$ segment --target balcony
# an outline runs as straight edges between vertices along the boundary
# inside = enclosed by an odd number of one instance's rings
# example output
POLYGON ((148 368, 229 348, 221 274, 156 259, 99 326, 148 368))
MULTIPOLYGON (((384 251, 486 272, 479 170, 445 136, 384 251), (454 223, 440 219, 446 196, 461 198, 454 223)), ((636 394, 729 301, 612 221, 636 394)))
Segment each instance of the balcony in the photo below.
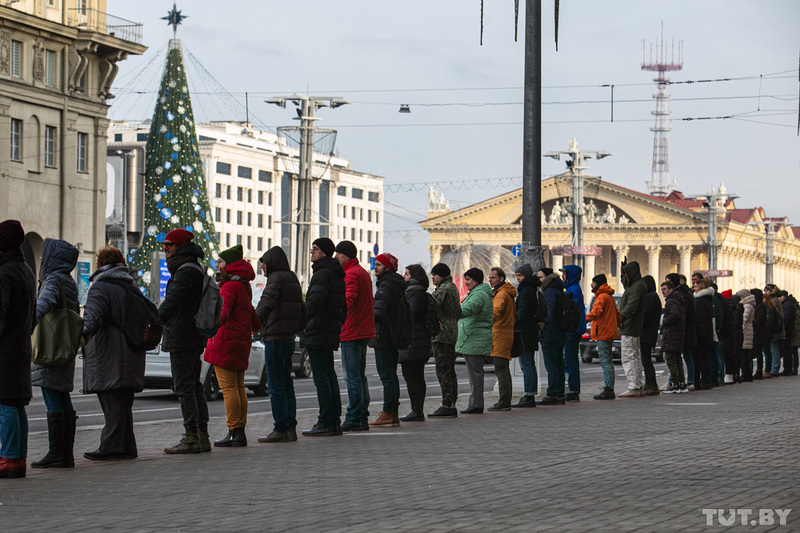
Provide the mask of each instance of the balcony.
POLYGON ((142 44, 142 30, 143 24, 117 17, 98 10, 87 8, 72 8, 68 10, 68 16, 67 25, 87 31, 92 31, 106 34, 119 39, 138 44, 142 44))

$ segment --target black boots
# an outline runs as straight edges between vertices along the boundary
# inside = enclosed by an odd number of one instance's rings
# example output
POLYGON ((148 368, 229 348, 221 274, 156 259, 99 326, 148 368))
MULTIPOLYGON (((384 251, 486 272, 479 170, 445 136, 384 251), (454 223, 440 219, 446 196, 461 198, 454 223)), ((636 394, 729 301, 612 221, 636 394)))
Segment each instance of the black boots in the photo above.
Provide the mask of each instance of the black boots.
POLYGON ((70 468, 74 467, 74 461, 73 450, 77 416, 75 411, 67 411, 63 412, 47 412, 49 448, 48 453, 39 461, 31 463, 31 468, 70 468))
POLYGON ((214 447, 243 447, 247 446, 247 442, 244 427, 240 427, 229 430, 227 436, 214 442, 214 447))

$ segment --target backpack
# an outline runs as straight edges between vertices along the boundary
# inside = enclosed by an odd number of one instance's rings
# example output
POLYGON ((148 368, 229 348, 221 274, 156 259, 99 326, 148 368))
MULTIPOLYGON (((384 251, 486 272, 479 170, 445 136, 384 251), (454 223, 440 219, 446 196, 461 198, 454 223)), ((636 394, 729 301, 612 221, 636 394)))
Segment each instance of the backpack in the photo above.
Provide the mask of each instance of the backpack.
POLYGON ((578 329, 581 317, 578 308, 571 295, 564 292, 562 295, 562 301, 561 312, 558 318, 558 322, 565 333, 575 333, 578 329))
POLYGON ((547 315, 547 309, 546 304, 543 293, 541 288, 537 288, 536 293, 536 299, 535 318, 538 320, 544 320, 547 315))
POLYGON ((411 345, 414 333, 414 329, 413 314, 409 304, 402 292, 399 296, 399 303, 397 313, 395 319, 390 327, 391 336, 396 348, 401 350, 406 349, 411 345))
POLYGON ((131 283, 123 280, 115 280, 109 279, 104 281, 121 287, 126 291, 125 302, 122 317, 122 324, 111 324, 122 332, 129 346, 134 349, 147 351, 155 349, 161 341, 163 329, 157 307, 149 300, 131 283))
POLYGON ((426 293, 427 299, 427 304, 425 320, 425 331, 428 336, 432 338, 436 337, 442 330, 438 314, 437 305, 436 301, 430 293, 426 293))
POLYGON ((211 338, 215 336, 220 326, 223 304, 223 298, 220 293, 220 289, 216 282, 209 276, 205 272, 202 266, 196 263, 187 263, 177 270, 190 266, 199 270, 203 273, 203 286, 200 304, 197 312, 194 316, 195 327, 199 335, 205 338, 211 338))

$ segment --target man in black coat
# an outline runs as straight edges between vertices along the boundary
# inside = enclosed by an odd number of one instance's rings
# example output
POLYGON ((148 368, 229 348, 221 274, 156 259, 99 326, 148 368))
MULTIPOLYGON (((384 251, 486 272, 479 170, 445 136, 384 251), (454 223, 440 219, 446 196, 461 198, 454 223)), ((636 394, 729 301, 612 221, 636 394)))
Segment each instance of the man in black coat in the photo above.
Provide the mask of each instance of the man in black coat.
POLYGON ((535 397, 538 391, 538 377, 534 356, 539 344, 539 328, 536 313, 538 300, 541 296, 538 289, 541 285, 541 280, 534 274, 530 264, 523 264, 518 267, 515 272, 518 283, 518 291, 516 301, 516 327, 520 332, 524 349, 518 360, 523 374, 523 383, 524 389, 522 398, 511 406, 517 408, 532 408, 536 407, 535 397))
POLYGON ((30 366, 32 353, 31 336, 35 323, 36 301, 36 287, 33 273, 26 263, 21 248, 25 234, 20 222, 15 220, 6 220, 0 224, 0 457, 0 478, 12 478, 25 477, 27 452, 28 428, 25 406, 29 404, 32 394, 30 366))
POLYGON ((404 277, 397 273, 398 261, 392 254, 381 254, 376 257, 375 268, 377 279, 377 291, 375 295, 375 316, 376 338, 374 346, 377 370, 383 386, 383 409, 369 425, 373 427, 396 427, 400 425, 398 410, 400 395, 399 380, 397 374, 397 367, 399 356, 397 338, 401 325, 397 321, 399 305, 404 305, 406 284, 404 277))
POLYGON ((783 343, 782 350, 784 371, 780 374, 785 376, 796 375, 798 371, 796 362, 797 360, 796 347, 792 347, 792 339, 795 333, 795 321, 797 314, 798 301, 785 290, 782 290, 779 297, 782 308, 784 321, 785 333, 786 338, 781 342, 783 343))
POLYGON ((662 344, 662 352, 670 373, 670 381, 662 392, 667 393, 688 393, 683 367, 680 356, 684 346, 685 331, 685 315, 684 298, 676 291, 671 281, 666 281, 661 284, 661 292, 665 299, 663 319, 661 328, 662 344))
POLYGON ((311 256, 313 274, 309 282, 306 298, 307 316, 308 320, 304 341, 307 348, 319 405, 318 422, 311 429, 303 431, 304 436, 327 436, 342 435, 341 414, 342 408, 339 384, 335 370, 333 352, 339 348, 341 330, 347 314, 345 291, 345 273, 339 261, 334 258, 335 244, 329 238, 319 238, 312 243, 311 256))
POLYGON ((686 366, 686 372, 687 386, 688 390, 694 390, 694 381, 695 365, 693 355, 693 350, 697 345, 696 316, 696 304, 692 289, 686 285, 686 276, 681 274, 671 273, 666 276, 666 280, 673 283, 674 291, 680 294, 684 304, 685 320, 685 335, 684 340, 683 355, 686 366))
POLYGON ((205 272, 198 260, 205 258, 203 250, 192 241, 195 235, 183 229, 176 229, 167 233, 163 245, 168 269, 171 275, 166 288, 165 297, 158 310, 163 326, 163 337, 161 349, 169 353, 175 392, 178 396, 184 421, 185 434, 177 445, 164 449, 167 454, 180 454, 210 452, 211 447, 208 435, 208 409, 200 377, 202 365, 201 356, 207 340, 198 333, 195 326, 194 317, 198 311, 202 295, 205 272))
MULTIPOLYGON (((755 354, 757 362, 756 371, 753 376, 753 380, 763 380, 764 362, 764 355, 763 350, 764 346, 768 346, 770 337, 769 328, 767 321, 767 305, 763 300, 763 293, 760 289, 754 288, 750 290, 755 299, 755 306, 753 328, 754 335, 753 340, 753 350, 755 354)), ((769 372, 769 368, 766 368, 767 372, 769 372)))

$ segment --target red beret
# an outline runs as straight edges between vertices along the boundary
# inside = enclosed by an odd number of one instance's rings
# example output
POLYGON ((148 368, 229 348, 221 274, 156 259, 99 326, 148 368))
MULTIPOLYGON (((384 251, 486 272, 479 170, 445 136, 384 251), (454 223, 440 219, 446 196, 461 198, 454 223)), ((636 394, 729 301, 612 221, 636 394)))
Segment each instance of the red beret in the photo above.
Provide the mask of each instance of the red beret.
POLYGON ((167 234, 165 238, 164 243, 171 243, 176 245, 179 247, 194 239, 194 234, 184 229, 176 229, 171 231, 167 234))
POLYGON ((376 261, 381 263, 389 270, 397 271, 398 267, 398 261, 396 257, 388 253, 383 254, 379 254, 375 259, 376 261))

